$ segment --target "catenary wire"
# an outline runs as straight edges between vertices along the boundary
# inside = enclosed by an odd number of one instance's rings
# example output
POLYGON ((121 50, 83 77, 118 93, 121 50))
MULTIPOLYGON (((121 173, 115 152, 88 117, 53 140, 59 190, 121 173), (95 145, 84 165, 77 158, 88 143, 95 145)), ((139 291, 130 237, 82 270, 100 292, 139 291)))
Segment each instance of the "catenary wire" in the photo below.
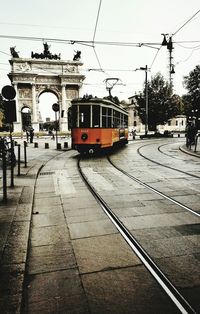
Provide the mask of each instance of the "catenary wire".
POLYGON ((196 13, 185 22, 177 31, 172 34, 172 36, 176 35, 179 31, 191 21, 200 11, 200 8, 196 13))

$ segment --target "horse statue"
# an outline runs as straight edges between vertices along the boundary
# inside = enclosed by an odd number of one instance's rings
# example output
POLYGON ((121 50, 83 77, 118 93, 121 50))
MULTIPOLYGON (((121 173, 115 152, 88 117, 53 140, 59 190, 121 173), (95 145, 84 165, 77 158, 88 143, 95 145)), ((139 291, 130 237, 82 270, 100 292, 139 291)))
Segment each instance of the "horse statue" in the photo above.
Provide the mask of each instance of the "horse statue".
POLYGON ((79 61, 81 57, 81 51, 75 51, 75 54, 73 58, 73 61, 79 61))
POLYGON ((45 58, 48 58, 51 54, 49 50, 50 46, 46 43, 48 42, 44 43, 43 44, 44 48, 44 52, 43 53, 45 58))
POLYGON ((43 53, 33 53, 32 51, 31 56, 32 58, 41 59, 55 59, 55 60, 59 59, 59 60, 61 59, 61 55, 59 54, 55 54, 53 55, 49 50, 50 46, 46 43, 48 42, 44 43, 43 44, 44 48, 43 53))
POLYGON ((16 46, 14 47, 10 47, 10 52, 13 58, 19 58, 18 52, 15 50, 16 46))

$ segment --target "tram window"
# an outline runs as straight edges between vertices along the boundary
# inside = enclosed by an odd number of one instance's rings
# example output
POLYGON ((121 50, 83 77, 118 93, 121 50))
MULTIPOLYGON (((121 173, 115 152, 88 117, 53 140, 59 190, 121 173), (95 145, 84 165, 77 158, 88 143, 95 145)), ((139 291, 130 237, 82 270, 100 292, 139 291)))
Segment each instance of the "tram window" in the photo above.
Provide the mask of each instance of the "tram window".
POLYGON ((107 119, 107 127, 110 128, 111 128, 112 121, 112 117, 110 116, 108 116, 107 119))
POLYGON ((114 127, 120 127, 120 113, 117 111, 115 111, 114 122, 114 127))
POLYGON ((120 113, 120 127, 124 127, 124 114, 120 113))
POLYGON ((107 127, 107 122, 106 124, 107 120, 107 117, 106 116, 102 116, 102 127, 105 128, 107 127))
POLYGON ((124 127, 128 127, 128 116, 124 115, 124 127))
POLYGON ((102 127, 105 128, 111 128, 112 126, 112 109, 110 108, 102 107, 102 127))
POLYGON ((92 127, 100 127, 100 107, 96 105, 92 106, 92 127))
POLYGON ((102 115, 106 115, 107 114, 106 110, 107 112, 107 108, 106 107, 102 107, 102 115))
POLYGON ((90 106, 88 105, 84 105, 79 106, 79 127, 90 127, 90 106))

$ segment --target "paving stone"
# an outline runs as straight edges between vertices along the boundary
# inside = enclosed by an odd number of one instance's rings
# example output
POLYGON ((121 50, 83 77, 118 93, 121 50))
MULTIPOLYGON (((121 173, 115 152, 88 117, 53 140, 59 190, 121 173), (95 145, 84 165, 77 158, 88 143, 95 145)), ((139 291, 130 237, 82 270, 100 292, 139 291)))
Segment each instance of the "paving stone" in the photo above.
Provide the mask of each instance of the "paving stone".
POLYGON ((161 259, 157 260, 159 266, 165 273, 170 280, 174 283, 176 287, 181 288, 186 288, 198 286, 200 287, 200 279, 199 272, 200 266, 200 262, 192 253, 191 255, 187 254, 188 255, 174 256, 169 257, 166 259, 161 259), (176 267, 173 266, 176 265, 176 267))
POLYGON ((71 239, 81 238, 88 237, 96 236, 101 235, 110 234, 118 232, 114 225, 107 219, 105 220, 95 221, 89 222, 85 222, 75 223, 69 224, 69 228, 71 239))
POLYGON ((143 266, 137 266, 135 267, 131 267, 107 271, 96 272, 89 274, 83 274, 82 277, 83 285, 88 298, 89 305, 92 313, 99 314, 105 313, 132 314, 142 314, 146 313, 150 314, 160 313, 165 314, 180 313, 174 306, 166 295, 162 292, 153 279, 143 266))
POLYGON ((87 302, 81 282, 77 270, 73 269, 67 270, 59 271, 28 276, 27 286, 28 290, 28 303, 25 307, 25 313, 84 313, 84 309, 87 314, 87 302), (51 285, 51 289, 49 289, 49 285, 51 285))
POLYGON ((31 241, 31 246, 40 246, 53 244, 57 244, 65 242, 70 241, 70 239, 67 227, 65 226, 67 225, 55 225, 51 226, 48 226, 39 228, 35 228, 32 230, 31 241))
POLYGON ((113 268, 118 268, 141 264, 140 260, 135 256, 130 248, 123 238, 118 234, 111 234, 113 235, 108 235, 89 238, 79 239, 73 241, 73 246, 79 269, 81 273, 93 272, 112 269, 113 268))
POLYGON ((76 261, 74 257, 73 251, 70 243, 68 241, 68 243, 60 245, 58 244, 54 245, 31 247, 28 264, 28 273, 31 274, 35 274, 45 272, 59 271, 58 270, 74 268, 76 267, 76 261))

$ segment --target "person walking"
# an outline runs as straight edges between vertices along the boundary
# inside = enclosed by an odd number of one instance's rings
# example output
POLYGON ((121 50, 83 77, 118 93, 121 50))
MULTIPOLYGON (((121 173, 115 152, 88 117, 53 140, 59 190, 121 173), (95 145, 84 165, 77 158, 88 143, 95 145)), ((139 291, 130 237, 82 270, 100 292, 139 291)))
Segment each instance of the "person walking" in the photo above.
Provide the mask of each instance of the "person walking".
POLYGON ((30 143, 33 143, 34 131, 34 129, 32 127, 30 130, 30 143))

